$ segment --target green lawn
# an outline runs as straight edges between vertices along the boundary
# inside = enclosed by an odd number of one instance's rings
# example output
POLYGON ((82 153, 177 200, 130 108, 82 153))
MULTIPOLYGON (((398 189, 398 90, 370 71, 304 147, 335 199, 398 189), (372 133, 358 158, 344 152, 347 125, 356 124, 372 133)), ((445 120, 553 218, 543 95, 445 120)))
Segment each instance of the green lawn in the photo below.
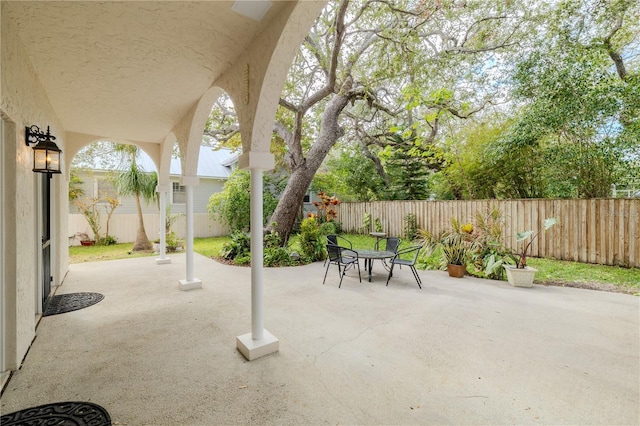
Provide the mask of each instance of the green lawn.
MULTIPOLYGON (((640 268, 626 268, 547 259, 528 258, 529 265, 538 269, 535 282, 591 288, 603 285, 611 285, 628 293, 634 293, 640 295, 640 268)), ((109 260, 158 255, 151 252, 131 252, 133 243, 126 243, 109 246, 93 246, 89 247, 75 246, 69 248, 70 263, 79 263, 93 261, 109 260)), ((229 237, 215 237, 211 238, 194 238, 194 251, 208 257, 216 257, 225 242, 229 241, 229 237)), ((345 234, 344 236, 352 242, 354 248, 373 248, 376 238, 367 235, 345 234)), ((298 236, 292 236, 289 245, 294 250, 298 249, 298 236)), ((401 249, 412 244, 408 242, 403 242, 401 249)))
POLYGON ((96 261, 122 259, 127 258, 151 256, 154 255, 153 251, 141 252, 132 252, 133 243, 123 243, 107 246, 73 246, 69 247, 69 263, 79 263, 96 261))

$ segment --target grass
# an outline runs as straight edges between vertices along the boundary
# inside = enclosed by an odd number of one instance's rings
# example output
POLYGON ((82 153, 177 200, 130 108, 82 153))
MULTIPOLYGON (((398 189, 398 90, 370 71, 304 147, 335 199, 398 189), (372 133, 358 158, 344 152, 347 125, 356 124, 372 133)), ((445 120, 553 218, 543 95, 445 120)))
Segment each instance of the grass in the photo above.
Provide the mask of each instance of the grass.
POLYGON ((223 237, 199 238, 194 238, 194 251, 205 256, 210 257, 217 257, 224 243, 230 241, 230 237, 223 237))
POLYGON ((106 246, 100 246, 96 245, 92 246, 73 246, 69 247, 69 263, 80 263, 96 261, 111 260, 139 257, 146 257, 154 255, 153 251, 133 252, 132 253, 133 243, 123 243, 106 246))
POLYGON ((640 268, 626 268, 615 266, 595 265, 569 261, 529 258, 527 261, 528 265, 538 269, 536 276, 536 282, 591 284, 592 283, 609 284, 640 292, 640 268))
MULTIPOLYGON (((536 282, 589 288, 599 288, 603 285, 609 285, 628 293, 640 295, 640 268, 625 268, 613 266, 595 265, 568 261, 528 258, 528 264, 537 269, 536 282)), ((152 252, 131 252, 133 242, 108 246, 73 246, 69 248, 69 263, 76 263, 150 256, 157 255, 152 252)), ((229 241, 229 237, 215 237, 211 238, 194 238, 194 251, 208 257, 216 257, 225 242, 229 241)), ((377 240, 369 235, 351 234, 343 235, 352 242, 354 248, 372 248, 377 240)), ((289 243, 292 250, 298 250, 298 237, 293 235, 289 243)), ((411 246, 410 242, 403 241, 401 248, 411 246)))

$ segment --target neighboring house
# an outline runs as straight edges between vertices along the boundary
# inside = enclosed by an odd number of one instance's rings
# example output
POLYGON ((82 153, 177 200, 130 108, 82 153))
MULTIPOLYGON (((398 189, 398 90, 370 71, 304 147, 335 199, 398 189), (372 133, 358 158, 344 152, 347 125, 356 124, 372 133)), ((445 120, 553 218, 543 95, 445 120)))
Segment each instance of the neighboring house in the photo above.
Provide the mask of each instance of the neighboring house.
MULTIPOLYGON (((204 237, 224 235, 228 233, 227 227, 209 218, 207 208, 209 197, 223 189, 224 184, 236 166, 238 155, 227 149, 214 150, 207 146, 201 146, 198 161, 199 186, 194 187, 194 237, 204 237)), ((84 201, 94 198, 99 198, 106 195, 119 200, 121 204, 115 209, 109 224, 109 234, 121 242, 131 242, 135 240, 138 220, 136 203, 134 197, 119 198, 113 182, 118 172, 117 170, 107 170, 97 165, 89 170, 85 168, 74 170, 82 182, 80 186, 84 195, 79 199, 84 201)), ((181 161, 177 158, 172 158, 170 166, 170 188, 167 199, 167 211, 177 219, 171 228, 182 239, 185 235, 185 224, 184 217, 186 202, 186 188, 181 183, 181 161)), ((69 242, 73 245, 80 245, 77 233, 85 233, 91 237, 92 233, 87 222, 72 200, 69 204, 69 242)), ((160 230, 159 223, 159 208, 157 203, 143 203, 142 207, 147 235, 151 240, 158 238, 160 230)), ((148 172, 155 171, 155 166, 150 157, 142 151, 137 163, 141 169, 148 172)), ((106 230, 106 210, 108 203, 103 200, 97 207, 101 215, 102 233, 106 230)))

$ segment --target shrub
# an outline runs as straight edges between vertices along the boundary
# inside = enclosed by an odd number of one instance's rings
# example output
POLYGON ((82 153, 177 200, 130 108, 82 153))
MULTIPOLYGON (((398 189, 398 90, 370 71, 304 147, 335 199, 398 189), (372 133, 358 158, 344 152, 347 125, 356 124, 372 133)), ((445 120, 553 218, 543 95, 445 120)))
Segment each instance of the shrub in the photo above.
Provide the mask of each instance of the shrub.
MULTIPOLYGON (((236 169, 225 183, 223 191, 214 194, 210 197, 207 209, 211 218, 215 220, 219 220, 228 225, 232 231, 243 230, 249 229, 250 225, 250 175, 249 171, 236 169)), ((277 198, 273 195, 269 189, 269 185, 264 185, 263 194, 263 212, 264 220, 272 215, 278 202, 277 198)))
POLYGON ((117 243, 117 239, 114 236, 108 235, 104 237, 100 237, 100 238, 96 240, 96 244, 105 246, 114 245, 117 243))
POLYGON ((473 232, 474 244, 474 249, 472 255, 472 261, 467 267, 469 274, 477 277, 501 280, 505 279, 505 272, 502 264, 514 264, 515 258, 504 246, 502 232, 503 225, 500 210, 494 207, 485 214, 479 211, 476 215, 476 225, 473 232))
POLYGON ((271 227, 272 230, 268 233, 264 235, 264 257, 263 255, 264 262, 264 266, 270 267, 287 266, 291 266, 297 264, 297 261, 293 260, 290 255, 290 251, 288 247, 281 247, 281 239, 277 231, 273 230, 276 228, 275 223, 271 227))
POLYGON ((403 220, 405 221, 404 234, 405 239, 412 241, 416 239, 418 234, 417 220, 416 215, 412 213, 408 213, 403 220))
POLYGON ((325 248, 325 238, 319 226, 315 215, 311 215, 303 220, 301 224, 300 238, 301 256, 304 261, 313 262, 318 260, 322 260, 326 257, 324 246, 325 248))
POLYGON ((233 260, 237 264, 246 264, 250 262, 250 238, 248 234, 241 231, 235 231, 230 234, 231 240, 223 245, 220 254, 224 259, 233 260))
POLYGON ((334 222, 325 222, 320 225, 320 231, 323 235, 336 234, 338 233, 337 228, 334 222))

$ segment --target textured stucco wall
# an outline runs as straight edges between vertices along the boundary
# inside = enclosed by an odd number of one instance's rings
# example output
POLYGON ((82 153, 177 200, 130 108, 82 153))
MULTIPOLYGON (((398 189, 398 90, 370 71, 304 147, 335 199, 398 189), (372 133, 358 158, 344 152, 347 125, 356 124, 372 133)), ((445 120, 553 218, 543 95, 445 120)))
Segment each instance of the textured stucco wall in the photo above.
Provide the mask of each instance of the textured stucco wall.
MULTIPOLYGON (((14 138, 6 140, 11 146, 2 147, 7 155, 3 161, 13 167, 15 179, 5 182, 5 194, 13 204, 5 212, 5 225, 15 227, 15 237, 9 236, 4 254, 6 262, 15 263, 15 277, 7 277, 6 286, 16 286, 9 292, 13 299, 6 302, 15 307, 15 315, 7 319, 7 327, 16 332, 14 337, 6 333, 13 341, 6 345, 16 349, 7 354, 7 365, 14 369, 20 363, 34 338, 40 283, 40 217, 38 213, 40 192, 39 175, 32 172, 32 150, 24 144, 24 129, 26 125, 50 126, 52 134, 57 136, 56 144, 64 151, 64 132, 25 52, 11 21, 2 12, 1 23, 1 110, 6 119, 15 124, 14 138)), ((66 194, 67 183, 64 176, 56 175, 52 181, 52 236, 56 238, 66 233, 66 203, 60 203, 61 194, 66 194)), ((60 250, 60 241, 55 240, 52 249, 52 271, 55 285, 60 283, 61 277, 67 267, 67 255, 60 250)))

